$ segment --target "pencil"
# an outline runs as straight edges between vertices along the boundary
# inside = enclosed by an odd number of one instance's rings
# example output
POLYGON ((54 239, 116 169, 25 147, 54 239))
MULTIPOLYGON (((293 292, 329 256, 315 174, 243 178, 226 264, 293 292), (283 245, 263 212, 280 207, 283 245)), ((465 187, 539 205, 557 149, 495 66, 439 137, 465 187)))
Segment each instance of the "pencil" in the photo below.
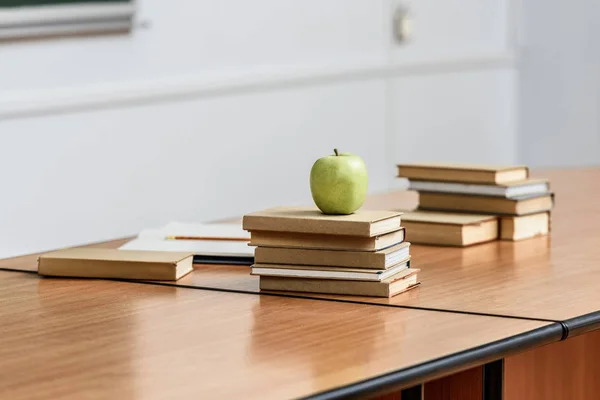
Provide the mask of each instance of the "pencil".
POLYGON ((164 240, 185 240, 208 241, 236 241, 249 242, 250 240, 249 238, 233 237, 203 237, 183 236, 167 236, 164 240))

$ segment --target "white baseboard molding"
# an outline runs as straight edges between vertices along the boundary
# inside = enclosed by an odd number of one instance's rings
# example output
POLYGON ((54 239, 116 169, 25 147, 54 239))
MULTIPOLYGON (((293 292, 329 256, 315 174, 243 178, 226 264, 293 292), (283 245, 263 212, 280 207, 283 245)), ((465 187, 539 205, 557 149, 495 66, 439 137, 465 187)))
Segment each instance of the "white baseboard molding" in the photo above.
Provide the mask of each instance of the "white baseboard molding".
POLYGON ((159 102, 183 101, 193 99, 215 97, 236 94, 263 92, 305 86, 320 85, 350 81, 357 81, 475 71, 512 68, 516 66, 515 54, 508 52, 464 57, 429 59, 393 65, 377 65, 331 66, 319 68, 297 68, 290 69, 280 68, 275 71, 252 72, 216 78, 181 77, 158 81, 100 84, 43 91, 22 91, 0 94, 0 120, 13 119, 44 115, 67 113, 99 109, 126 107, 159 102))

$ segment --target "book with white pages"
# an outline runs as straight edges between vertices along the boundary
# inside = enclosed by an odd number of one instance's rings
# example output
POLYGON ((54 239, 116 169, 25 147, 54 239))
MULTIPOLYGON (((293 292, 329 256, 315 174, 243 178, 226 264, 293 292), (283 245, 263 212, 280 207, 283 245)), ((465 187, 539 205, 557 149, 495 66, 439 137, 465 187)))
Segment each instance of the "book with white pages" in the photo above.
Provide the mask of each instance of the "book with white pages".
POLYGON ((156 237, 164 234, 168 238, 183 238, 203 240, 221 240, 236 241, 236 240, 250 242, 250 233, 242 229, 241 223, 193 223, 171 222, 159 229, 151 229, 142 231, 139 236, 151 236, 156 237))
POLYGON ((325 250, 301 249, 296 249, 269 247, 256 247, 254 255, 256 264, 280 264, 313 266, 355 268, 377 270, 385 270, 410 257, 409 249, 410 242, 404 242, 375 252, 351 251, 325 250))
POLYGON ((512 198, 529 195, 534 195, 548 193, 550 189, 548 180, 540 179, 531 179, 522 181, 496 185, 478 184, 450 182, 415 180, 409 180, 409 190, 424 192, 429 192, 450 193, 501 197, 512 198))
POLYGON ((248 245, 249 239, 249 233, 241 229, 241 224, 197 224, 173 222, 162 228, 154 229, 147 229, 140 232, 137 237, 119 248, 126 250, 146 250, 180 252, 185 251, 194 253, 194 264, 203 264, 253 265, 254 260, 254 249, 248 245))
POLYGON ((379 282, 389 278, 410 267, 410 259, 407 259, 385 270, 372 270, 356 268, 322 267, 313 267, 302 265, 255 264, 252 267, 251 275, 282 277, 308 278, 321 279, 355 280, 379 282))

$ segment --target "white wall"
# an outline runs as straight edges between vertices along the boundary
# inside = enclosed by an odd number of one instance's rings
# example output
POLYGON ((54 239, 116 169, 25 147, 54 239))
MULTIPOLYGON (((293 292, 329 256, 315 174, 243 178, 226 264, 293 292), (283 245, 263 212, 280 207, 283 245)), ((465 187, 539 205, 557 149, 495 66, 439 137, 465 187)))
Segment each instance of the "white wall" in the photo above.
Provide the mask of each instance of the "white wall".
POLYGON ((363 155, 369 168, 371 191, 382 191, 394 186, 395 162, 432 158, 467 161, 514 162, 517 156, 514 58, 511 50, 510 2, 493 0, 414 1, 410 4, 415 20, 414 39, 401 45, 393 42, 390 23, 398 1, 374 0, 247 1, 231 0, 221 2, 141 0, 140 20, 149 21, 151 28, 136 30, 132 36, 8 44, 0 47, 0 167, 4 191, 12 195, 0 197, 0 257, 127 235, 172 220, 206 221, 235 215, 276 204, 310 201, 307 175, 313 161, 336 147, 363 155))
POLYGON ((149 23, 150 29, 136 29, 131 36, 76 40, 37 42, 0 47, 0 76, 15 79, 2 79, 0 88, 8 90, 40 90, 103 83, 124 83, 152 81, 177 77, 213 79, 220 77, 237 76, 263 70, 271 72, 276 67, 296 67, 300 66, 373 62, 381 63, 386 55, 387 45, 381 22, 385 0, 303 0, 226 0, 222 1, 180 0, 140 0, 137 21, 149 23), (44 75, 39 73, 43 67, 44 75))
POLYGON ((597 40, 600 35, 600 2, 593 0, 579 0, 566 2, 557 0, 536 0, 524 2, 522 21, 524 31, 521 40, 519 89, 521 102, 520 113, 520 145, 519 158, 524 162, 537 166, 600 165, 600 47, 597 40))
POLYGON ((4 192, 11 195, 0 198, 1 252, 24 252, 74 243, 131 235, 143 227, 163 225, 170 220, 201 221, 229 217, 272 205, 311 200, 307 178, 313 161, 336 147, 361 153, 369 167, 371 189, 384 190, 384 85, 380 80, 352 84, 341 84, 282 92, 234 96, 102 111, 95 111, 6 121, 2 123, 0 167, 4 192))
POLYGON ((437 161, 442 162, 464 162, 508 164, 517 162, 517 140, 515 107, 516 93, 514 70, 505 70, 457 72, 431 76, 415 76, 392 79, 390 87, 394 100, 390 127, 393 131, 393 159, 397 162, 437 161))

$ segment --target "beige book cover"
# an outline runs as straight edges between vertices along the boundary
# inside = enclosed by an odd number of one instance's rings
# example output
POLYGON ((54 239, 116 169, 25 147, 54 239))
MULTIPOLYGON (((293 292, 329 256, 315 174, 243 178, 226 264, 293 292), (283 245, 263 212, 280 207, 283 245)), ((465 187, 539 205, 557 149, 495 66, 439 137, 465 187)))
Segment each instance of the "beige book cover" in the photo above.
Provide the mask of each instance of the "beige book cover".
POLYGON ((521 216, 500 217, 500 239, 516 241, 538 236, 547 235, 550 230, 550 213, 546 212, 536 214, 521 216))
POLYGON ((330 215, 324 214, 315 207, 277 207, 245 215, 243 219, 243 229, 250 231, 292 232, 301 233, 372 237, 397 230, 401 227, 401 212, 393 211, 369 210, 359 210, 349 215, 330 215))
POLYGON ((498 217, 491 215, 465 214, 441 212, 417 211, 404 213, 403 221, 407 234, 408 238, 412 243, 421 244, 441 245, 452 246, 466 246, 498 239, 498 217))
POLYGON ((261 276, 259 284, 260 290, 301 292, 330 294, 349 295, 380 297, 391 297, 414 287, 419 284, 417 275, 420 269, 414 269, 410 268, 402 271, 395 276, 380 282, 373 282, 350 280, 340 280, 296 278, 261 276))
POLYGON ((409 257, 410 242, 405 242, 374 252, 298 249, 267 247, 256 247, 254 255, 255 263, 264 264, 287 264, 296 265, 340 267, 383 270, 409 257))
POLYGON ((537 213, 551 210, 554 202, 554 195, 550 193, 540 195, 524 196, 509 199, 501 197, 466 195, 443 193, 421 192, 419 195, 419 208, 425 210, 450 211, 463 211, 467 212, 512 215, 521 215, 537 213))
POLYGON ((98 248, 72 248, 47 253, 40 256, 38 260, 38 274, 46 276, 78 277, 83 278, 105 278, 151 280, 176 280, 192 271, 193 253, 185 252, 140 251, 98 248))
POLYGON ((404 241, 404 228, 392 232, 374 237, 349 236, 341 235, 325 235, 300 233, 261 231, 251 231, 251 236, 250 245, 254 246, 293 248, 354 251, 377 251, 400 243, 404 241))
POLYGON ((460 182, 492 184, 501 184, 512 182, 526 180, 529 176, 529 170, 527 166, 523 165, 497 165, 453 163, 413 163, 409 164, 398 164, 398 177, 400 177, 417 180, 460 182))
POLYGON ((349 280, 381 281, 393 276, 399 272, 410 267, 410 259, 408 258, 387 269, 379 270, 355 268, 320 266, 292 265, 284 264, 253 264, 251 275, 309 278, 349 280))
POLYGON ((464 194, 469 195, 496 196, 509 198, 548 193, 550 189, 549 181, 545 179, 528 179, 526 180, 493 185, 487 184, 466 183, 419 180, 410 180, 408 189, 421 192, 434 192, 464 194))

